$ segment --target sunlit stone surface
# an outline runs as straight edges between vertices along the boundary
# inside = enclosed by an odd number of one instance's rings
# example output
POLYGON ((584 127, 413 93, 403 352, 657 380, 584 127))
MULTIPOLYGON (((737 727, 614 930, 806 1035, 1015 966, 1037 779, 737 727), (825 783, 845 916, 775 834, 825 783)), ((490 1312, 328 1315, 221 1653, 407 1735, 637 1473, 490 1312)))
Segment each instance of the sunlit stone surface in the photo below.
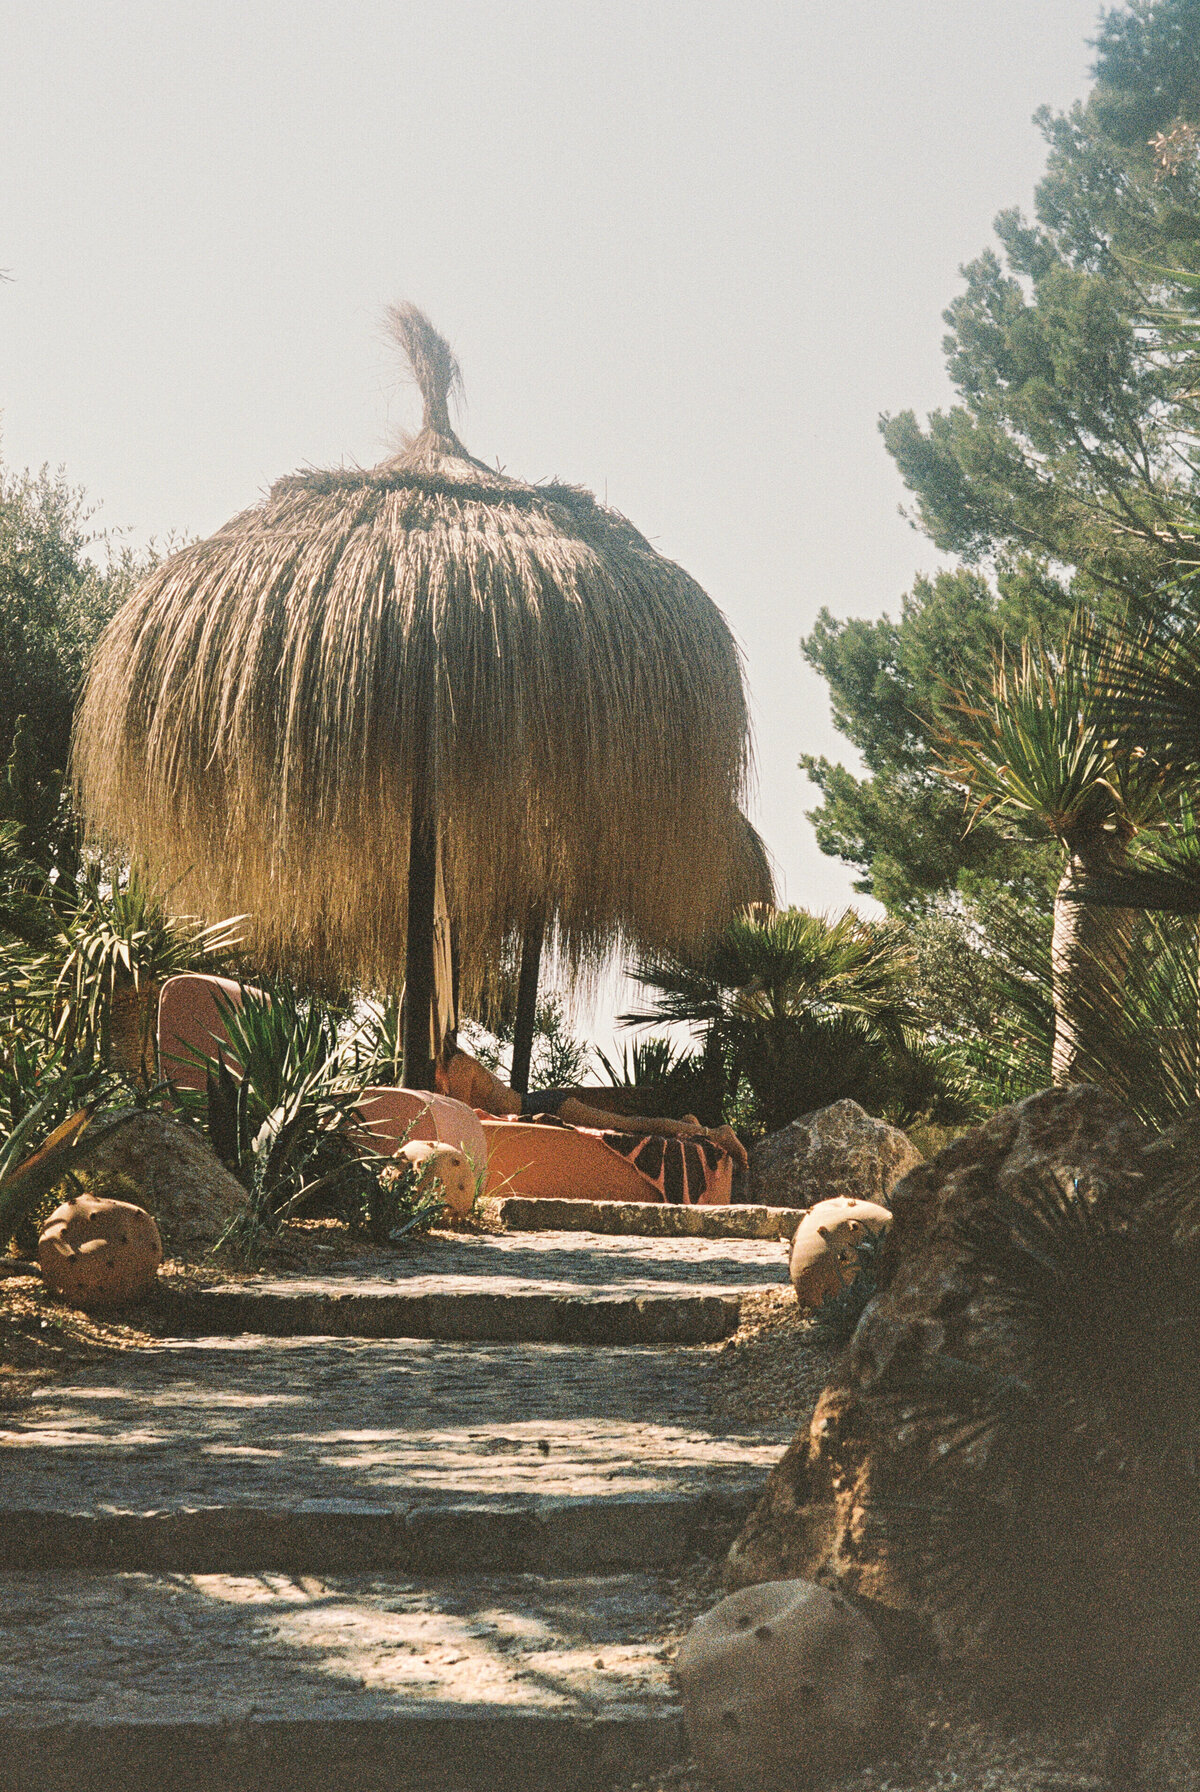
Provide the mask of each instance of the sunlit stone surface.
POLYGON ((641 1575, 555 1580, 532 1576, 440 1581, 436 1588, 362 1577, 121 1574, 110 1576, 0 1574, 6 1622, 0 1633, 0 1721, 44 1725, 64 1720, 170 1722, 273 1716, 358 1718, 479 1705, 582 1715, 674 1706, 663 1642, 678 1626, 669 1583, 641 1575))

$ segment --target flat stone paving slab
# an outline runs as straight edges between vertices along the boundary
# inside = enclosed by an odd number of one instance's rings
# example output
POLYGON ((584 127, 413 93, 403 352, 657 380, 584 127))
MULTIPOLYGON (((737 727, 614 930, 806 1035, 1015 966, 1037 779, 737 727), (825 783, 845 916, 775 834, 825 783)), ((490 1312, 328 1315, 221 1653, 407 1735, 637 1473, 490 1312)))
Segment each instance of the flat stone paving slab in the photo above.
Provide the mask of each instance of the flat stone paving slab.
POLYGON ((268 1333, 274 1337, 328 1333, 337 1337, 468 1339, 565 1344, 710 1344, 738 1329, 738 1301, 747 1288, 775 1287, 787 1279, 782 1247, 747 1238, 630 1238, 584 1233, 461 1235, 418 1238, 406 1249, 365 1253, 318 1274, 255 1276, 212 1288, 165 1288, 158 1297, 159 1313, 173 1330, 268 1333))
POLYGON ((5 1788, 133 1785, 309 1786, 564 1785, 672 1760, 682 1751, 682 1733, 663 1643, 681 1623, 669 1583, 648 1575, 581 1579, 457 1578, 429 1584, 364 1576, 0 1574, 0 1754, 5 1788))
POLYGON ((168 1324, 178 1329, 227 1333, 256 1332, 277 1336, 324 1334, 380 1338, 404 1337, 598 1345, 711 1343, 737 1330, 741 1292, 786 1281, 786 1267, 778 1241, 626 1237, 556 1232, 513 1236, 497 1234, 417 1239, 406 1249, 365 1254, 316 1275, 261 1275, 206 1289, 162 1290, 158 1305, 168 1324))
POLYGON ((352 1288, 357 1293, 447 1294, 456 1292, 560 1295, 585 1292, 619 1295, 738 1294, 749 1288, 787 1283, 787 1257, 777 1239, 624 1236, 572 1231, 442 1235, 417 1239, 409 1247, 343 1260, 317 1276, 255 1276, 239 1281, 238 1289, 287 1289, 296 1293, 337 1293, 352 1288))
POLYGON ((695 1505, 698 1523, 711 1496, 741 1505, 757 1489, 789 1440, 788 1424, 732 1435, 709 1428, 706 1386, 716 1364, 708 1352, 321 1339, 268 1340, 243 1336, 163 1342, 83 1369, 37 1394, 0 1433, 0 1562, 13 1568, 45 1561, 173 1567, 378 1564, 459 1556, 465 1562, 570 1560, 582 1566, 657 1564, 694 1541, 676 1502, 695 1505))
POLYGON ((728 1294, 683 1293, 618 1295, 606 1289, 581 1289, 567 1294, 484 1288, 413 1292, 347 1285, 298 1289, 282 1279, 259 1287, 227 1286, 162 1290, 156 1301, 158 1315, 172 1330, 226 1334, 253 1333, 274 1337, 323 1335, 360 1338, 567 1344, 588 1347, 611 1345, 697 1345, 717 1342, 738 1329, 740 1297, 728 1294))

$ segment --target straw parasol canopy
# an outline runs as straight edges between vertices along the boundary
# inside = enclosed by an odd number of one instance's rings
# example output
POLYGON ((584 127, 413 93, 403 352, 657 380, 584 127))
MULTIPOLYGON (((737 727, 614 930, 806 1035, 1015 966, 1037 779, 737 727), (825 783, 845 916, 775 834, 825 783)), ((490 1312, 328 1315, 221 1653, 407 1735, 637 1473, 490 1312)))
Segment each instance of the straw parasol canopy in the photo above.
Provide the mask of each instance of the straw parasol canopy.
POLYGON ((410 992, 423 998, 438 854, 463 950, 464 995, 500 943, 540 914, 574 963, 623 938, 645 946, 689 944, 728 918, 757 875, 740 805, 748 768, 748 721, 738 650, 724 618, 697 583, 590 493, 564 483, 527 484, 473 460, 452 429, 448 404, 460 381, 454 354, 419 311, 405 304, 388 318, 425 401, 423 428, 380 466, 294 473, 210 538, 185 547, 145 578, 100 639, 81 699, 72 754, 76 788, 93 836, 126 852, 201 917, 249 911, 258 952, 289 968, 393 990, 407 973, 410 992))

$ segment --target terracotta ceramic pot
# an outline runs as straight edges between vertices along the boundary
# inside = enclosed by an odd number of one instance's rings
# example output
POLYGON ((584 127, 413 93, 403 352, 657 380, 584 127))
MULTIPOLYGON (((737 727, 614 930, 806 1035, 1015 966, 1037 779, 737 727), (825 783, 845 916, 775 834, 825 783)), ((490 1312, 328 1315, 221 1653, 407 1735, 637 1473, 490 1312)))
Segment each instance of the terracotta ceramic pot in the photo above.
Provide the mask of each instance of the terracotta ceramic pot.
POLYGON ((763 1583, 737 1591, 696 1621, 678 1652, 677 1665, 686 1724, 693 1751, 708 1776, 728 1792, 795 1792, 857 1763, 868 1753, 885 1713, 888 1679, 881 1641, 870 1623, 836 1593, 805 1580, 763 1583))
POLYGON ((409 1163, 419 1174, 421 1192, 427 1191, 437 1184, 442 1192, 448 1213, 458 1217, 469 1215, 473 1209, 477 1186, 475 1173, 466 1155, 453 1147, 425 1141, 413 1141, 403 1147, 398 1155, 409 1163))
POLYGON ((143 1298, 153 1285, 164 1254, 158 1227, 148 1211, 136 1205, 84 1194, 58 1207, 48 1218, 38 1241, 38 1261, 49 1288, 71 1304, 85 1308, 125 1304, 143 1298))
POLYGON ((873 1202, 842 1196, 817 1203, 803 1217, 793 1238, 789 1261, 789 1274, 800 1305, 815 1308, 855 1279, 860 1269, 857 1246, 868 1231, 878 1236, 891 1226, 891 1211, 873 1202))

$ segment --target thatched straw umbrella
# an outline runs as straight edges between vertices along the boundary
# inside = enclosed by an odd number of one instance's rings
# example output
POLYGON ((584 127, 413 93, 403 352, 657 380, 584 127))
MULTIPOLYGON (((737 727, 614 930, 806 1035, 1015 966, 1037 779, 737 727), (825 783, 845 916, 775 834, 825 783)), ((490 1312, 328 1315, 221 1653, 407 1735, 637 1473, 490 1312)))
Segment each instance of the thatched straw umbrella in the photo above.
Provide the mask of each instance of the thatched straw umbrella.
POLYGON ((621 934, 644 944, 688 943, 720 923, 746 895, 747 837, 737 806, 747 770, 748 728, 738 651, 721 614, 691 577, 657 553, 626 520, 574 486, 521 483, 472 459, 453 432, 447 404, 460 376, 450 349, 418 311, 405 305, 389 316, 424 398, 424 426, 400 453, 369 470, 304 471, 278 481, 262 502, 154 570, 101 637, 80 705, 73 752, 77 791, 94 836, 119 846, 200 916, 251 911, 257 950, 283 964, 388 989, 407 979, 405 1079, 428 1087, 434 873, 441 846, 448 899, 463 939, 464 995, 489 953, 540 914, 553 921, 565 953, 577 962, 621 934))

